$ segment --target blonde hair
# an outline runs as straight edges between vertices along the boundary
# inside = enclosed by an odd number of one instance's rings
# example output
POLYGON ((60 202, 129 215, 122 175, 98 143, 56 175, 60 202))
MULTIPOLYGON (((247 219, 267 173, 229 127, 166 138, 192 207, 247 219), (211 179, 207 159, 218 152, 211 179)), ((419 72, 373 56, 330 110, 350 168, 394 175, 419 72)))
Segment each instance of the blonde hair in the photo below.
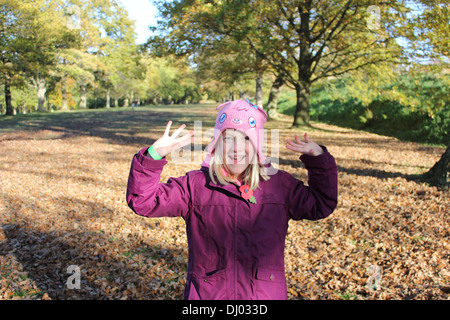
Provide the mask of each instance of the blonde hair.
MULTIPOLYGON (((211 155, 209 166, 209 174, 212 181, 217 185, 217 180, 220 184, 225 185, 236 182, 235 180, 223 173, 228 172, 223 158, 223 141, 222 137, 217 140, 215 147, 215 151, 211 155)), ((250 186, 250 189, 255 190, 259 188, 259 184, 261 180, 265 181, 270 179, 270 177, 267 173, 267 169, 259 163, 256 151, 248 166, 244 171, 242 183, 250 186)))

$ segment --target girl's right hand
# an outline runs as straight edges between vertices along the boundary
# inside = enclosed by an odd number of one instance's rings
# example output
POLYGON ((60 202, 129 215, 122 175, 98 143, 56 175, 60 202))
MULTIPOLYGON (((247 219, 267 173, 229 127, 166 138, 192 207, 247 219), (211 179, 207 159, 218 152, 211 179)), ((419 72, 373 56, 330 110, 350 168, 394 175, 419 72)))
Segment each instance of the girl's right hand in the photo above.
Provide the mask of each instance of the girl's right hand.
POLYGON ((153 146, 154 149, 160 157, 164 157, 169 154, 175 150, 183 147, 189 144, 193 141, 193 131, 191 131, 187 134, 181 137, 177 137, 187 125, 183 124, 170 136, 169 135, 171 125, 173 121, 169 121, 167 125, 163 136, 154 143, 153 146))

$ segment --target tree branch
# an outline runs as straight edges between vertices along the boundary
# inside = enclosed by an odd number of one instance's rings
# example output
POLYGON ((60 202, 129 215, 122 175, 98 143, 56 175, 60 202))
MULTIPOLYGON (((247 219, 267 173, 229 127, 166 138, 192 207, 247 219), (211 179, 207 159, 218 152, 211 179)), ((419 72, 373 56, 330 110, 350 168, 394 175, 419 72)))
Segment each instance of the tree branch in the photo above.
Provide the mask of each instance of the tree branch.
MULTIPOLYGON (((322 52, 328 43, 332 38, 337 29, 340 27, 343 22, 349 8, 351 1, 348 1, 346 5, 342 11, 339 19, 336 24, 331 30, 326 38, 323 42, 322 45, 313 57, 313 60, 316 61, 320 60, 322 52)), ((337 35, 341 33, 348 26, 350 22, 346 23, 348 24, 345 24, 337 34, 337 35)), ((332 24, 338 15, 336 15, 328 25, 325 29, 328 29, 332 24)), ((318 38, 316 36, 316 42, 318 38)), ((354 14, 355 14, 357 10, 356 9, 354 14)), ((321 33, 324 34, 324 32, 321 33)))
POLYGON ((295 82, 295 78, 292 78, 291 73, 286 69, 285 68, 283 63, 274 63, 273 59, 272 59, 267 55, 263 52, 257 49, 253 42, 250 38, 249 36, 246 36, 247 43, 249 44, 253 52, 261 58, 268 62, 268 64, 278 71, 279 74, 281 75, 290 82, 295 82))

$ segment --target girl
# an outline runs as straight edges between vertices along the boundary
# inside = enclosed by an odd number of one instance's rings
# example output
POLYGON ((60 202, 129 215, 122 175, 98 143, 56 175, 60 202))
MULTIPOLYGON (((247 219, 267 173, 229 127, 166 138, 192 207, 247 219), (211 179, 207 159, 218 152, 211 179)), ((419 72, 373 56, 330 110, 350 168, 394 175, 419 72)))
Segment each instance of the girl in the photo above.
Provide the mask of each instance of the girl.
POLYGON ((326 148, 311 141, 305 132, 305 141, 287 139, 286 147, 294 152, 301 153, 300 159, 308 171, 309 187, 282 170, 274 170, 262 152, 263 127, 268 115, 261 109, 244 99, 220 104, 212 142, 208 147, 208 154, 200 170, 190 171, 184 177, 171 178, 165 183, 159 183, 161 173, 166 162, 165 156, 174 150, 191 143, 193 132, 178 138, 185 125, 183 125, 170 135, 171 120, 167 125, 164 135, 149 148, 145 148, 133 157, 127 188, 127 203, 136 214, 147 217, 170 217, 181 216, 185 219, 189 253, 187 278, 184 299, 287 299, 287 291, 284 267, 284 253, 285 239, 289 220, 309 219, 314 220, 323 219, 332 213, 337 203, 337 169, 335 161, 326 148))

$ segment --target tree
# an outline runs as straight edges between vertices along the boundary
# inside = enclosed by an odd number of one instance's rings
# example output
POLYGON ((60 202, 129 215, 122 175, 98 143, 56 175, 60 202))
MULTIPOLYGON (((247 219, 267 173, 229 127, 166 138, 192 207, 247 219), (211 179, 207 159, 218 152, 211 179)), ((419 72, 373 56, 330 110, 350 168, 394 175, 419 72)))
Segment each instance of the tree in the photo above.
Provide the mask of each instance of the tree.
POLYGON ((63 16, 62 1, 56 0, 51 1, 45 1, 31 2, 34 8, 29 12, 32 16, 31 25, 33 27, 28 30, 26 42, 28 43, 27 53, 23 55, 25 58, 20 68, 26 74, 28 79, 37 92, 38 100, 38 110, 45 111, 44 105, 47 91, 47 84, 58 62, 58 57, 61 51, 71 47, 76 41, 76 35, 67 27, 66 22, 63 16))
POLYGON ((437 65, 437 61, 448 65, 450 50, 450 9, 447 0, 416 0, 410 6, 412 10, 407 21, 396 29, 399 37, 403 37, 408 42, 405 44, 408 48, 407 53, 411 56, 412 60, 420 61, 437 65))
POLYGON ((203 1, 179 0, 162 4, 162 16, 170 21, 166 41, 176 41, 181 50, 188 45, 197 46, 230 38, 237 43, 243 43, 254 55, 267 63, 275 75, 284 78, 286 85, 296 90, 297 100, 293 126, 297 126, 309 123, 309 107, 311 85, 318 80, 340 75, 372 64, 397 63, 401 54, 400 47, 395 43, 391 29, 394 24, 404 21, 406 9, 402 1, 359 1, 279 0, 275 1, 257 0, 249 2, 241 1, 203 1), (368 8, 374 5, 382 13, 383 25, 377 23, 379 17, 373 17, 368 8), (376 23, 366 23, 372 18, 376 23))
MULTIPOLYGON (((135 43, 135 34, 133 21, 129 19, 126 11, 116 0, 66 0, 65 11, 66 22, 81 40, 77 45, 61 53, 58 74, 61 80, 61 86, 63 90, 68 77, 75 79, 78 85, 80 95, 79 108, 87 108, 87 93, 90 88, 95 88, 100 84, 106 92, 108 103, 111 90, 114 86, 114 74, 127 65, 131 68, 136 65, 137 47, 135 43)), ((124 83, 130 83, 125 79, 124 83)))
POLYGON ((269 118, 276 118, 278 115, 277 107, 279 94, 281 88, 284 84, 284 79, 278 75, 272 84, 269 95, 267 106, 267 111, 269 118))
MULTIPOLYGON (((413 58, 425 59, 429 64, 429 69, 439 73, 449 68, 450 36, 450 9, 448 5, 448 1, 436 0, 420 0, 417 4, 417 14, 411 17, 402 31, 406 29, 405 36, 409 41, 409 45, 412 50, 409 51, 413 58)), ((433 167, 422 175, 423 179, 433 184, 441 186, 449 186, 450 162, 450 143, 449 141, 447 147, 440 159, 433 167)), ((434 92, 440 93, 442 88, 438 88, 434 92)), ((448 107, 448 103, 440 107, 442 108, 448 107)), ((433 106, 428 108, 434 109, 437 107, 433 103, 433 106)), ((448 93, 445 93, 446 98, 448 99, 448 93)))
MULTIPOLYGON (((62 2, 58 0, 45 0, 29 1, 5 0, 0 7, 2 36, 0 42, 2 58, 2 77, 5 82, 5 96, 8 96, 12 79, 21 77, 23 81, 29 80, 36 90, 38 97, 38 110, 43 110, 46 90, 46 81, 57 62, 58 52, 65 48, 70 47, 75 40, 74 35, 66 26, 62 10, 62 2)), ((6 113, 11 114, 11 110, 8 105, 6 113)))
POLYGON ((117 102, 118 96, 126 95, 126 101, 133 98, 135 92, 138 91, 139 83, 144 77, 142 58, 139 48, 135 43, 136 37, 133 21, 129 19, 127 11, 116 1, 109 1, 109 9, 105 11, 99 22, 107 37, 103 50, 99 56, 102 63, 102 70, 98 74, 98 79, 105 89, 106 95, 106 106, 109 106, 111 90, 117 102))
POLYGON ((20 38, 24 36, 21 26, 16 22, 21 15, 21 13, 18 9, 18 3, 10 2, 5 2, 0 5, 0 52, 1 56, 0 63, 0 76, 4 83, 4 89, 6 109, 6 115, 14 115, 14 112, 11 101, 11 83, 17 75, 17 61, 18 59, 16 50, 12 49, 19 45, 20 38))
MULTIPOLYGON (((146 44, 152 48, 152 53, 161 56, 168 54, 175 54, 179 56, 187 56, 196 66, 199 73, 204 81, 213 83, 224 82, 229 88, 227 95, 236 95, 235 90, 239 91, 239 96, 243 95, 242 82, 246 82, 250 77, 256 82, 251 90, 255 95, 256 104, 262 106, 262 99, 263 77, 269 67, 266 62, 252 52, 244 42, 238 41, 232 37, 223 36, 220 31, 215 31, 219 27, 212 25, 217 22, 205 16, 200 25, 195 20, 199 18, 194 11, 186 10, 183 6, 175 3, 159 2, 160 12, 166 19, 159 21, 158 29, 162 35, 152 37, 146 44), (208 26, 209 30, 203 27, 208 26)), ((214 8, 210 2, 203 5, 214 10, 214 8)))
MULTIPOLYGON (((262 78, 263 70, 262 66, 257 66, 254 56, 237 51, 232 51, 230 47, 221 46, 206 51, 196 52, 195 62, 198 76, 204 83, 215 83, 219 82, 224 83, 226 87, 222 88, 222 96, 227 96, 230 98, 237 96, 241 97, 247 94, 253 94, 262 96, 262 82, 257 80, 262 78)), ((257 101, 258 105, 262 106, 262 101, 257 101)))
POLYGON ((423 179, 430 182, 432 184, 440 186, 448 186, 450 183, 449 181, 450 177, 450 142, 445 151, 438 162, 435 163, 432 168, 431 168, 421 176, 423 179))

